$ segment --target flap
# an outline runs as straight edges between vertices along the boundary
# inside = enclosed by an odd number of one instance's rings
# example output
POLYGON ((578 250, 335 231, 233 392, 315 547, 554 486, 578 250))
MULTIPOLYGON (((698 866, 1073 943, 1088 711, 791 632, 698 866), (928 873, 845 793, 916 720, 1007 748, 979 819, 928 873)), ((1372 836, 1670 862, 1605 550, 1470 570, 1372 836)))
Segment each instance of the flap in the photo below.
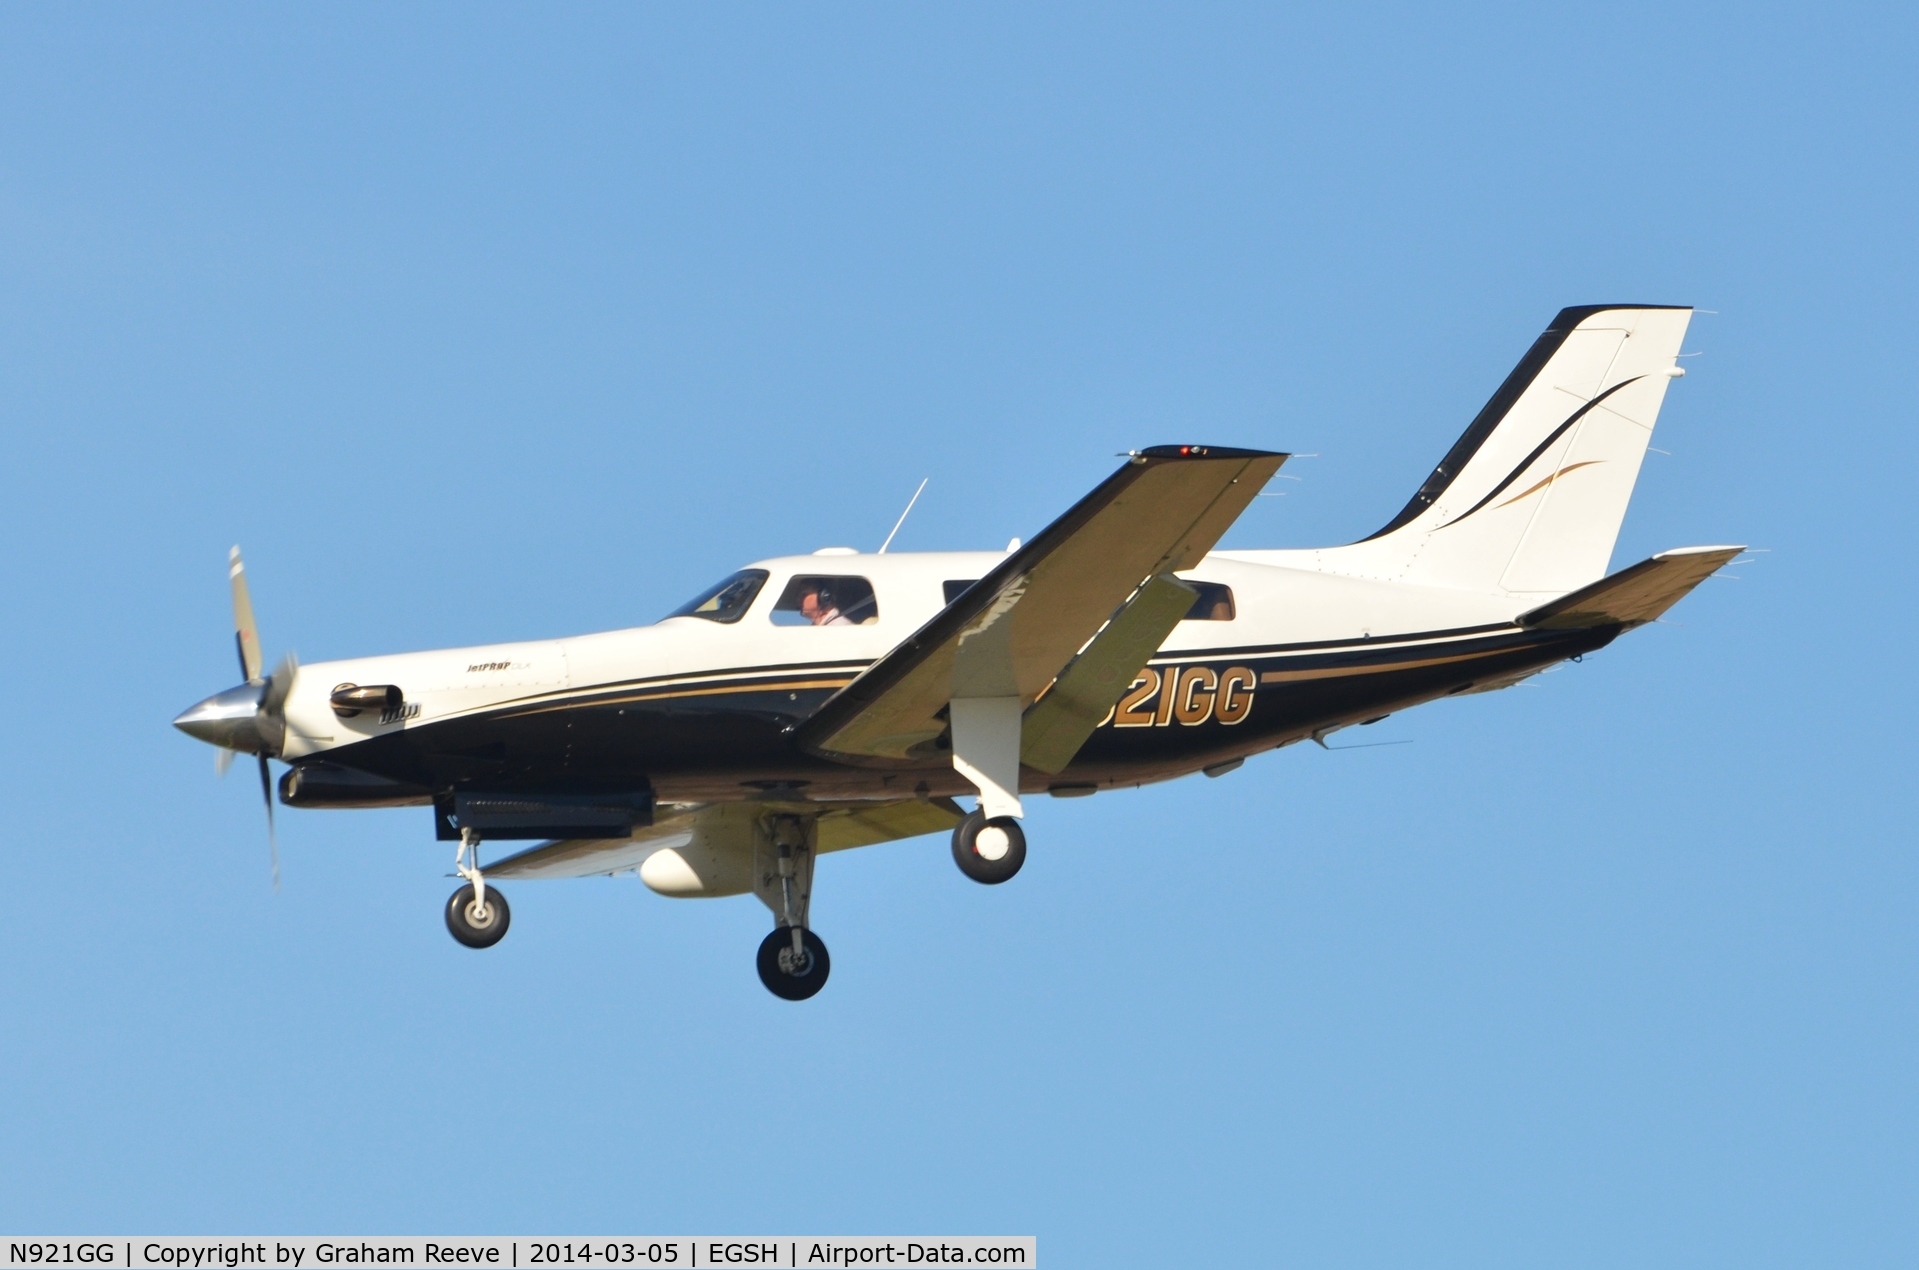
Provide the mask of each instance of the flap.
POLYGON ((1015 697, 1030 705, 1148 578, 1196 566, 1285 460, 1285 454, 1198 446, 1163 446, 1136 453, 1117 472, 846 687, 796 730, 800 744, 814 753, 902 758, 944 732, 946 704, 955 697, 1015 697))
POLYGON ((1190 611, 1198 592, 1175 578, 1163 574, 1152 577, 1075 658, 1022 720, 1020 761, 1037 770, 1055 775, 1069 765, 1077 753, 1181 619, 1190 611))
POLYGON ((1746 549, 1742 546, 1711 546, 1676 549, 1664 552, 1519 616, 1516 624, 1527 628, 1553 630, 1582 629, 1611 625, 1634 626, 1653 621, 1692 590, 1700 582, 1746 549))

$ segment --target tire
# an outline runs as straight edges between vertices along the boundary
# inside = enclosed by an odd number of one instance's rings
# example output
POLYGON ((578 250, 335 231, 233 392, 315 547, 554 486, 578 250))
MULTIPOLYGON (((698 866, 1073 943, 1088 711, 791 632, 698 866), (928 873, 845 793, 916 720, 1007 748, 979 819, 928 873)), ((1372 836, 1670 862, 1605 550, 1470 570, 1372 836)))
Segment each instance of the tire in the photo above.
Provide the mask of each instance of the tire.
POLYGON ((474 887, 469 883, 456 890, 446 903, 445 916, 447 928, 455 940, 468 947, 477 949, 491 947, 504 937, 510 925, 511 913, 503 893, 489 884, 485 889, 486 918, 481 920, 473 912, 474 887))
POLYGON ((982 809, 974 809, 953 832, 952 849, 955 861, 964 876, 982 884, 995 885, 1008 881, 1020 871, 1026 857, 1026 846, 1023 831, 1015 818, 1003 817, 987 820, 982 809))
POLYGON ((830 973, 830 957, 824 944, 812 930, 802 930, 802 943, 806 963, 794 974, 782 964, 782 952, 790 962, 791 927, 778 927, 764 939, 757 954, 757 969, 763 984, 774 996, 793 1001, 808 999, 821 991, 830 973))

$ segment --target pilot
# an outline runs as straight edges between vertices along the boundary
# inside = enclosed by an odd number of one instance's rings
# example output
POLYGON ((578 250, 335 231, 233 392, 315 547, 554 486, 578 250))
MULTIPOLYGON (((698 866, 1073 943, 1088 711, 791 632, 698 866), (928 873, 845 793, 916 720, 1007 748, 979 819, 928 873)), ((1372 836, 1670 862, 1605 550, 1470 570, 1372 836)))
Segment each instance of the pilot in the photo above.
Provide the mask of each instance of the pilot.
POLYGON ((822 585, 803 596, 800 608, 802 614, 815 626, 853 625, 852 621, 841 612, 831 590, 822 585))

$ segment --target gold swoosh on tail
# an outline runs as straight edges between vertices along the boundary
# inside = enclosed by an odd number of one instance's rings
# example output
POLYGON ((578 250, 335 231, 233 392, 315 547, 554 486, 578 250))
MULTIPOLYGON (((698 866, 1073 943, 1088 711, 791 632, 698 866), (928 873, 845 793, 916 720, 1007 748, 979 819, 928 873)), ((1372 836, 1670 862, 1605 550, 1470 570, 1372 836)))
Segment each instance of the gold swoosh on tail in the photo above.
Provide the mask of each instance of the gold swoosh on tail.
POLYGON ((1513 504, 1548 486, 1560 477, 1578 469, 1605 461, 1603 460, 1587 460, 1560 469, 1524 491, 1497 505, 1497 509, 1513 504))

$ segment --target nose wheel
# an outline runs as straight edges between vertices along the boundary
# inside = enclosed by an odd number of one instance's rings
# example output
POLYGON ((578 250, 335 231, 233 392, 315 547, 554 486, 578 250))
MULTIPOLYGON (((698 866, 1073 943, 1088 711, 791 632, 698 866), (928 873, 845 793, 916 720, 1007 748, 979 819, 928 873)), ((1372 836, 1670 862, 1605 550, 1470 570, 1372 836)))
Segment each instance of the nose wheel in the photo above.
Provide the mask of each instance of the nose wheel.
POLYGON ((825 943, 812 931, 804 928, 783 926, 775 929, 761 943, 757 957, 757 969, 764 986, 775 995, 786 1000, 805 1000, 816 994, 824 986, 830 972, 830 959, 825 943))
POLYGON ((775 928, 760 944, 755 963, 763 985, 776 996, 793 1002, 808 999, 822 990, 830 972, 830 959, 825 944, 808 926, 815 855, 816 818, 785 813, 769 815, 756 823, 755 893, 774 915, 775 928))
POLYGON ((446 925, 453 938, 465 946, 478 949, 493 946, 505 936, 510 923, 510 910, 503 894, 495 887, 486 887, 482 895, 470 884, 458 888, 448 900, 445 911, 446 925))
POLYGON ((1026 846, 1023 832, 1017 820, 1011 817, 987 818, 982 809, 975 809, 955 829, 952 842, 953 857, 961 872, 971 879, 982 884, 994 885, 1008 881, 1020 871, 1026 856, 1026 846))
POLYGON ((449 898, 445 911, 445 921, 450 933, 456 941, 470 948, 487 948, 499 942, 507 932, 510 922, 510 910, 501 891, 487 885, 479 866, 478 853, 480 839, 476 830, 465 828, 462 834, 456 857, 456 872, 469 881, 449 898))

